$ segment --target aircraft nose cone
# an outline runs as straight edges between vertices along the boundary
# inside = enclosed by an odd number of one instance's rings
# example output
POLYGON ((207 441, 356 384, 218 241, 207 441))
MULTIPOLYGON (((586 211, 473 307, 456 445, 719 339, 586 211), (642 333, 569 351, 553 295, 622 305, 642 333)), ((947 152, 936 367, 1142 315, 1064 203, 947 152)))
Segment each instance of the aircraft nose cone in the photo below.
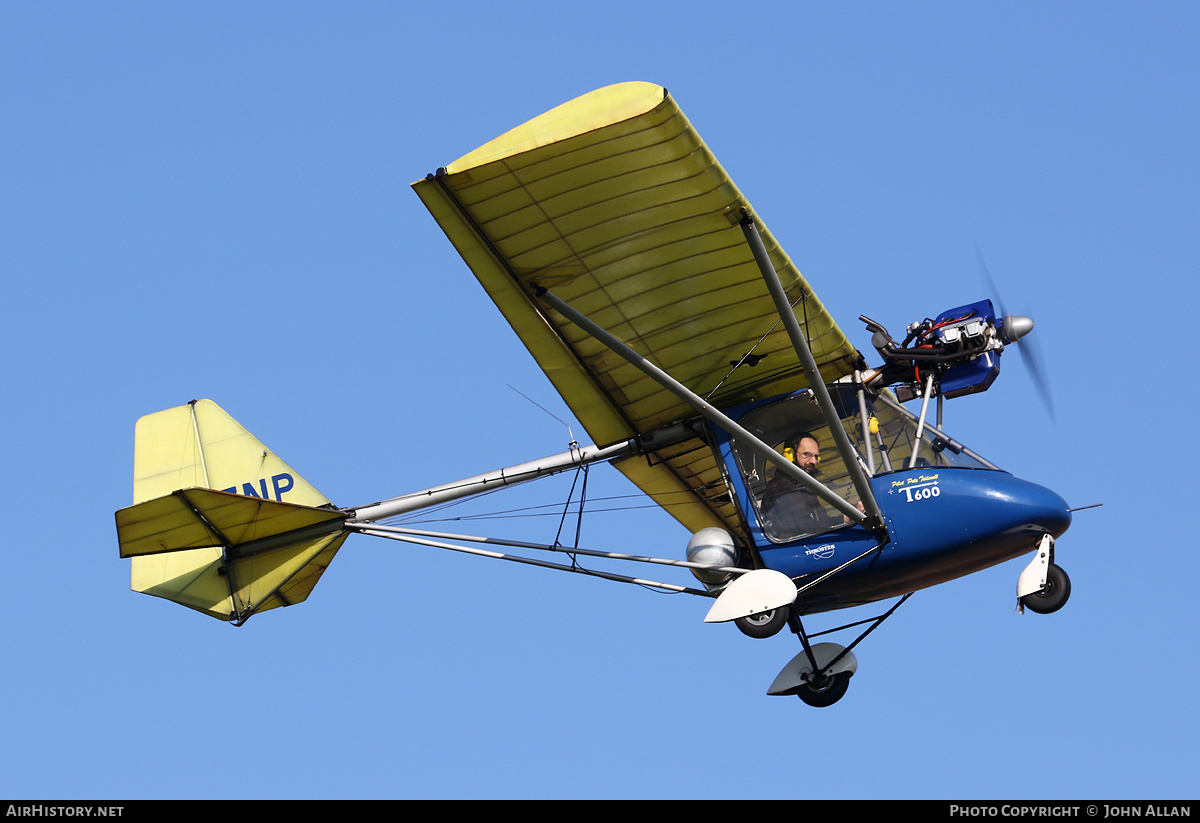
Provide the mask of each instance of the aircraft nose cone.
POLYGON ((1015 512, 1019 512, 1019 522, 1015 524, 1017 529, 1035 532, 1046 532, 1057 538, 1070 527, 1072 516, 1066 501, 1053 491, 1031 483, 1023 483, 1019 492, 1014 495, 1015 512))
POLYGON ((1006 342, 1013 343, 1031 332, 1034 327, 1034 321, 1030 318, 1026 316, 1014 316, 1010 315, 1003 318, 1002 329, 1002 333, 1006 342))

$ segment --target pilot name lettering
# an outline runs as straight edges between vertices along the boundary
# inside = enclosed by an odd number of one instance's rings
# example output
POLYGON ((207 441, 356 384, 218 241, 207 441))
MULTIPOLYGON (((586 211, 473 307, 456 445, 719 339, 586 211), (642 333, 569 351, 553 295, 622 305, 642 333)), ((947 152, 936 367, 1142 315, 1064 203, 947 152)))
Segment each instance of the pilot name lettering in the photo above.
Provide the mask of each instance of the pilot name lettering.
POLYGON ((926 474, 908 477, 892 481, 891 485, 893 489, 936 481, 940 478, 940 473, 926 474))

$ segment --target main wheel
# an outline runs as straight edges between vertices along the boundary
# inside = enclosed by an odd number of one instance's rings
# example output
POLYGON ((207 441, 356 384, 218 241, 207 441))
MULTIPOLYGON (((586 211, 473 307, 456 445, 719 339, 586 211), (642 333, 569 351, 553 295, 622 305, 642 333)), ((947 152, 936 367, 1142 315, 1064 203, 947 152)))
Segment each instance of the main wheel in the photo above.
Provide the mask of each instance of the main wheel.
POLYGON ((759 639, 771 637, 778 633, 787 624, 788 616, 788 609, 784 607, 741 618, 736 618, 734 622, 738 629, 744 634, 750 637, 759 639))
POLYGON ((1027 595, 1021 599, 1022 605, 1036 613, 1043 614, 1052 613, 1062 608, 1068 600, 1071 590, 1070 579, 1062 568, 1052 564, 1048 567, 1047 582, 1043 589, 1036 593, 1027 595))
POLYGON ((805 685, 797 692, 797 696, 804 702, 810 706, 817 707, 826 707, 834 704, 844 696, 848 688, 851 672, 842 672, 837 674, 830 675, 805 685))

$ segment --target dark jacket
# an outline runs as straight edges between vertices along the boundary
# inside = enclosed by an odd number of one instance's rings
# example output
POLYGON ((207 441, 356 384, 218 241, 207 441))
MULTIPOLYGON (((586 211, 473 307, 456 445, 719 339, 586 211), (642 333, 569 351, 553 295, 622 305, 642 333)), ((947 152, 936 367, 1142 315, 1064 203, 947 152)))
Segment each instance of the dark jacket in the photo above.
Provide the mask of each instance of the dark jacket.
POLYGON ((767 521, 763 526, 772 537, 786 538, 823 531, 833 527, 835 520, 815 493, 795 480, 778 472, 767 485, 762 499, 761 510, 767 521))

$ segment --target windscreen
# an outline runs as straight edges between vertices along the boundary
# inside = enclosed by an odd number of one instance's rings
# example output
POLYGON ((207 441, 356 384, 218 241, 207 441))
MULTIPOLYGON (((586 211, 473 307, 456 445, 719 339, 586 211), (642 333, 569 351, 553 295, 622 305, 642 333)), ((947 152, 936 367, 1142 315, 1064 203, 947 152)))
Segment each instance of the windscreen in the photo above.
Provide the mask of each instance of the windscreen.
MULTIPOLYGON (((918 419, 898 404, 883 397, 864 398, 867 415, 863 415, 856 391, 849 387, 831 386, 830 391, 844 427, 863 467, 872 467, 875 476, 910 468, 941 467, 996 469, 952 440, 925 427, 917 440, 918 419)), ((860 502, 834 439, 810 389, 788 397, 756 407, 739 418, 737 422, 853 505, 860 502)), ((763 532, 772 540, 783 541, 848 525, 845 516, 734 439, 730 446, 763 532)))

